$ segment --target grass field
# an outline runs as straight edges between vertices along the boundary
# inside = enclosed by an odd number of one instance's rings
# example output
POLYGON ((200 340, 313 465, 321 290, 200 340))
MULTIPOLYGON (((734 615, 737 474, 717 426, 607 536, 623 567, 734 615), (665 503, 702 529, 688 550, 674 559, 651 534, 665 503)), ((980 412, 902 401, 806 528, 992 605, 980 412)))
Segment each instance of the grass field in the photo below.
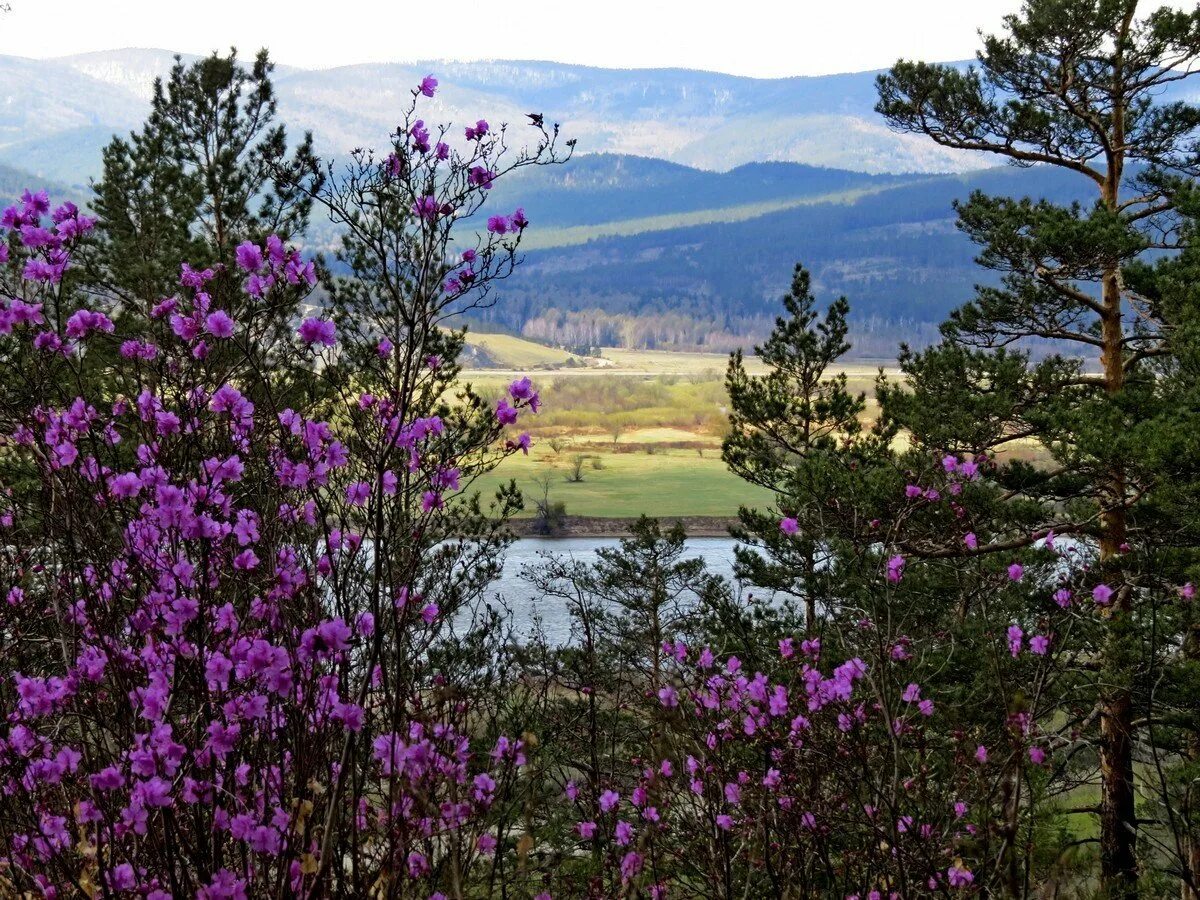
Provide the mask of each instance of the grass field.
POLYGON ((701 451, 672 449, 648 453, 643 449, 630 452, 579 446, 555 454, 544 441, 538 441, 528 457, 514 456, 487 477, 475 482, 474 488, 488 492, 514 478, 526 497, 526 516, 534 512, 533 498, 541 496, 542 488, 534 479, 541 474, 551 476, 549 499, 565 503, 567 515, 621 518, 647 514, 657 517, 734 516, 739 505, 766 506, 772 501, 769 493, 749 486, 727 471, 716 448, 701 451), (566 481, 576 452, 587 456, 581 484, 566 481), (593 468, 593 459, 600 460, 601 469, 593 468))
POLYGON ((482 349, 501 367, 508 369, 535 369, 572 364, 583 365, 583 359, 566 351, 509 335, 481 333, 469 333, 467 342, 482 349))
MULTIPOLYGON (((473 379, 496 379, 527 373, 532 370, 554 367, 555 377, 588 377, 613 375, 664 376, 707 376, 717 379, 723 378, 729 359, 726 353, 683 352, 605 347, 599 359, 574 356, 568 352, 514 336, 473 332, 468 334, 468 343, 481 347, 500 365, 496 368, 464 369, 464 376, 473 379), (556 368, 570 365, 571 360, 576 365, 566 368, 556 368)), ((881 365, 892 374, 896 371, 894 361, 849 361, 838 368, 854 381, 869 386, 881 365)), ((746 356, 746 367, 751 374, 761 374, 766 370, 756 356, 746 356)))
MULTIPOLYGON (((746 484, 727 471, 719 456, 727 419, 728 401, 723 382, 728 355, 604 348, 601 360, 564 368, 571 354, 512 336, 473 333, 469 338, 504 368, 465 370, 462 377, 486 396, 501 397, 509 381, 523 374, 530 374, 544 399, 541 415, 523 417, 520 427, 533 433, 535 446, 529 457, 515 456, 474 486, 489 492, 501 483, 515 478, 524 493, 532 515, 533 497, 542 495, 538 477, 550 476, 550 500, 565 503, 567 515, 623 518, 646 514, 667 517, 732 517, 740 505, 764 506, 772 502, 769 494, 746 484), (581 483, 567 481, 574 457, 586 456, 581 483)), ((855 361, 844 366, 851 390, 871 395, 879 364, 855 361)), ((766 368, 754 357, 746 359, 750 374, 762 374, 766 368)), ((875 412, 872 400, 866 413, 869 420, 875 412)))

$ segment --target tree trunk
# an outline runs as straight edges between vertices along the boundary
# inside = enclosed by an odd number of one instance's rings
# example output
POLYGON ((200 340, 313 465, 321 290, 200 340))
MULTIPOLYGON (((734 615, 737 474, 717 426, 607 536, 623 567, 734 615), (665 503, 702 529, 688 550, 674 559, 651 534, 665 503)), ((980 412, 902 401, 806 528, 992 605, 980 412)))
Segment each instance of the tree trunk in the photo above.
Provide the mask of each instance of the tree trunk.
POLYGON ((1102 782, 1101 817, 1101 866, 1106 896, 1126 900, 1137 896, 1136 820, 1131 737, 1132 706, 1128 690, 1117 687, 1102 699, 1100 762, 1102 782))
MULTIPOLYGON (((1102 783, 1100 834, 1102 878, 1106 897, 1124 899, 1137 897, 1138 864, 1136 852, 1137 828, 1135 803, 1132 736, 1133 728, 1133 705, 1128 673, 1120 661, 1127 655, 1123 649, 1125 625, 1130 613, 1132 593, 1127 585, 1119 585, 1114 593, 1105 652, 1106 669, 1110 674, 1100 695, 1100 767, 1102 783)), ((1112 395, 1122 391, 1124 380, 1122 345, 1121 294, 1118 274, 1114 271, 1104 278, 1103 296, 1105 312, 1102 317, 1103 365, 1107 392, 1112 395)), ((1121 554, 1126 537, 1125 484, 1124 472, 1118 467, 1109 473, 1101 526, 1100 556, 1101 567, 1121 554)))
MULTIPOLYGON (((1194 824, 1195 818, 1194 806, 1187 804, 1181 811, 1184 831, 1182 842, 1183 857, 1181 861, 1185 869, 1185 877, 1181 881, 1181 900, 1200 900, 1200 834, 1194 824)), ((1192 622, 1184 643, 1184 653, 1186 658, 1193 663, 1200 659, 1200 623, 1192 622)), ((1188 741, 1186 755, 1190 762, 1195 763, 1200 757, 1200 731, 1193 725, 1188 741)))
MULTIPOLYGON (((1132 590, 1122 582, 1115 591, 1104 652, 1105 672, 1101 694, 1100 761, 1102 784, 1101 809, 1101 870, 1104 894, 1110 898, 1135 898, 1138 892, 1137 833, 1132 744, 1133 722, 1132 674, 1125 660, 1126 626, 1132 603, 1132 590)), ((1137 4, 1136 0, 1127 0, 1114 47, 1112 88, 1113 110, 1106 176, 1101 198, 1110 211, 1119 211, 1119 196, 1124 167, 1126 135, 1125 52, 1137 4)), ((1121 276, 1119 266, 1106 270, 1102 282, 1101 338, 1103 346, 1101 360, 1107 394, 1120 395, 1125 381, 1121 276)), ((1100 560, 1102 571, 1122 553, 1126 538, 1126 479, 1123 467, 1118 462, 1108 474, 1101 523, 1100 560)))

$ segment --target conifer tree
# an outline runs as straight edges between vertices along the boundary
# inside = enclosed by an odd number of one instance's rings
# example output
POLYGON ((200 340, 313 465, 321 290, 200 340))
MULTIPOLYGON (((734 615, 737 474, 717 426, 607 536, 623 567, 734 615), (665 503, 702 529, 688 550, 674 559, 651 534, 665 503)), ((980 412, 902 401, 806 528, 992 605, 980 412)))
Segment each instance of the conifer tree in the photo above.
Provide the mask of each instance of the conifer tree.
POLYGON ((754 352, 769 369, 763 377, 749 375, 741 351, 732 355, 725 382, 730 399, 730 431, 723 444, 723 458, 735 475, 775 493, 778 511, 741 508, 735 536, 751 545, 737 550, 739 575, 751 584, 804 597, 806 626, 810 632, 816 627, 818 605, 821 598, 820 573, 827 565, 833 532, 830 498, 836 497, 848 506, 857 490, 850 482, 862 482, 853 472, 860 463, 887 453, 890 434, 864 431, 860 419, 866 405, 865 395, 850 393, 845 373, 829 371, 849 351, 847 315, 850 307, 844 296, 831 303, 823 316, 818 313, 808 271, 797 264, 789 292, 781 299, 788 315, 778 317, 768 340, 754 352))
POLYGON ((1049 531, 1076 535, 1099 551, 1095 577, 1113 589, 1110 605, 1099 609, 1100 632, 1094 650, 1100 780, 1101 867, 1105 893, 1112 898, 1137 895, 1139 818, 1135 805, 1135 743, 1149 718, 1155 657, 1145 638, 1166 586, 1152 560, 1164 541, 1160 520, 1149 511, 1172 476, 1146 448, 1171 442, 1171 434, 1196 423, 1167 409, 1156 371, 1172 350, 1162 313, 1131 290, 1124 271, 1147 252, 1177 246, 1170 223, 1177 187, 1200 166, 1194 146, 1200 109, 1163 97, 1200 62, 1200 13, 1160 9, 1139 18, 1136 0, 1027 0, 1021 12, 1006 18, 1002 35, 985 37, 977 65, 967 69, 903 61, 878 79, 878 110, 896 130, 926 135, 945 147, 993 153, 1019 166, 1050 165, 1075 174, 1094 191, 1094 203, 1070 205, 976 194, 957 206, 960 228, 982 249, 978 262, 999 279, 985 285, 943 325, 943 342, 924 353, 903 352, 902 364, 914 391, 885 390, 881 397, 886 413, 911 431, 918 447, 991 456, 1021 440, 1036 442, 1052 459, 1044 468, 1008 463, 991 470, 1009 502, 996 506, 993 539, 974 550, 958 546, 953 553, 991 553, 1031 545, 1049 531), (1039 510, 1034 528, 1026 527, 1031 508, 1039 510))
POLYGON ((289 242, 304 234, 322 173, 308 133, 291 152, 285 127, 276 121, 277 104, 271 79, 273 65, 264 49, 246 69, 232 49, 227 56, 216 53, 187 65, 179 56, 168 77, 155 80, 150 113, 141 130, 114 139, 104 150, 102 179, 94 185, 93 207, 99 218, 96 240, 87 264, 95 285, 120 301, 120 313, 148 318, 151 307, 177 290, 180 260, 200 269, 215 267, 218 277, 207 290, 234 298, 241 293, 234 264, 236 247, 246 241, 259 243, 272 233, 289 242))

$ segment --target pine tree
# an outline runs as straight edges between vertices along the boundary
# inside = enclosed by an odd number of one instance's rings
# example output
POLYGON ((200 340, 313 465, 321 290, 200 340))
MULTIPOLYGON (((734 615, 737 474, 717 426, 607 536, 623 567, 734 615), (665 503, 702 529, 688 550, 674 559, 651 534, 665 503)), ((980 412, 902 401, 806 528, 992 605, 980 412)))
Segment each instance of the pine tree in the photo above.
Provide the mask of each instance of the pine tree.
POLYGON ((119 300, 121 313, 146 318, 154 304, 177 291, 181 260, 201 269, 214 266, 219 274, 208 290, 233 299, 241 294, 234 265, 235 248, 245 240, 260 243, 272 233, 289 243, 303 235, 308 225, 313 192, 320 187, 321 171, 308 133, 290 153, 286 128, 275 121, 277 110, 271 75, 273 67, 265 50, 259 52, 250 68, 243 67, 233 49, 227 56, 214 53, 187 66, 178 56, 167 79, 155 79, 150 114, 142 128, 125 138, 117 137, 104 149, 102 178, 94 186, 93 208, 99 217, 98 237, 86 264, 96 286, 119 300))
MULTIPOLYGON (((1095 542, 1099 555, 1097 576, 1116 588, 1097 651, 1102 672, 1096 684, 1099 721, 1101 867, 1105 892, 1112 897, 1136 896, 1138 816, 1135 807, 1134 743, 1151 699, 1143 631, 1160 579, 1147 562, 1162 538, 1157 517, 1143 514, 1169 477, 1145 448, 1170 441, 1163 430, 1195 427, 1189 419, 1171 421, 1154 366, 1172 352, 1160 313, 1131 291, 1122 273, 1145 252, 1175 246, 1168 222, 1178 181, 1197 172, 1194 142, 1200 111, 1180 101, 1160 102, 1165 89, 1187 77, 1200 58, 1200 14, 1161 9, 1138 19, 1135 0, 1029 0, 1018 15, 1007 16, 1003 35, 986 37, 976 66, 967 69, 902 61, 878 80, 878 111, 898 130, 927 135, 942 146, 997 154, 1020 166, 1051 165, 1076 174, 1097 193, 1090 207, 975 194, 957 207, 960 229, 983 248, 978 263, 999 276, 945 322, 942 344, 922 353, 905 352, 902 361, 915 392, 885 391, 883 405, 923 446, 991 455, 1022 439, 1036 441, 1053 459, 1043 470, 1015 464, 998 467, 997 479, 1008 482, 1010 505, 1041 508, 1041 527, 1000 538, 979 553, 1033 542, 1049 528, 1095 542)), ((996 533, 1003 535, 1003 509, 996 533)))
POLYGON ((837 298, 820 317, 807 270, 797 265, 789 292, 781 299, 788 315, 778 317, 768 340, 754 351, 769 370, 759 378, 748 374, 741 351, 732 355, 725 382, 730 399, 730 431, 723 444, 723 458, 735 475, 775 493, 777 510, 740 509, 735 536, 751 545, 737 549, 738 574, 751 584, 804 597, 806 629, 816 629, 818 606, 823 594, 820 573, 828 566, 833 514, 829 498, 837 497, 848 507, 857 490, 850 482, 862 482, 855 470, 870 459, 886 455, 891 435, 881 431, 866 433, 859 421, 866 407, 866 395, 850 393, 845 373, 829 371, 849 351, 846 297, 837 298), (783 518, 795 522, 794 535, 780 530, 783 518))

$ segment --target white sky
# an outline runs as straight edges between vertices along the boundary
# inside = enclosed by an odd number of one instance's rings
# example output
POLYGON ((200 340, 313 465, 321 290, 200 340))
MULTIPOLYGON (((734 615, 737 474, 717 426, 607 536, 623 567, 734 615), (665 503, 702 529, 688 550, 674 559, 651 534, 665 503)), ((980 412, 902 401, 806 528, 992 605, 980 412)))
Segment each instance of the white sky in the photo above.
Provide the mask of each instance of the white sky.
POLYGON ((539 59, 614 67, 680 66, 762 77, 853 71, 885 67, 901 56, 941 61, 973 55, 978 27, 995 30, 1003 14, 1017 10, 1019 0, 623 0, 344 0, 334 3, 299 0, 7 0, 12 10, 0 16, 0 54, 46 57, 125 47, 156 47, 199 54, 235 45, 245 54, 266 45, 279 63, 318 68, 359 62, 428 59, 539 59))
MULTIPOLYGON (((625 68, 676 66, 763 77, 854 71, 886 67, 900 57, 947 60, 970 57, 978 44, 976 30, 997 31, 1002 15, 1019 9, 1019 0, 516 0, 245 0, 7 0, 12 10, 0 16, 0 54, 45 57, 125 47, 154 47, 201 54, 235 45, 246 54, 266 45, 279 63, 318 68, 369 61, 408 61, 418 59, 537 59, 625 68)), ((1196 0, 1167 0, 1173 6, 1188 7, 1196 0)), ((1144 11, 1160 4, 1143 0, 1144 11)))

